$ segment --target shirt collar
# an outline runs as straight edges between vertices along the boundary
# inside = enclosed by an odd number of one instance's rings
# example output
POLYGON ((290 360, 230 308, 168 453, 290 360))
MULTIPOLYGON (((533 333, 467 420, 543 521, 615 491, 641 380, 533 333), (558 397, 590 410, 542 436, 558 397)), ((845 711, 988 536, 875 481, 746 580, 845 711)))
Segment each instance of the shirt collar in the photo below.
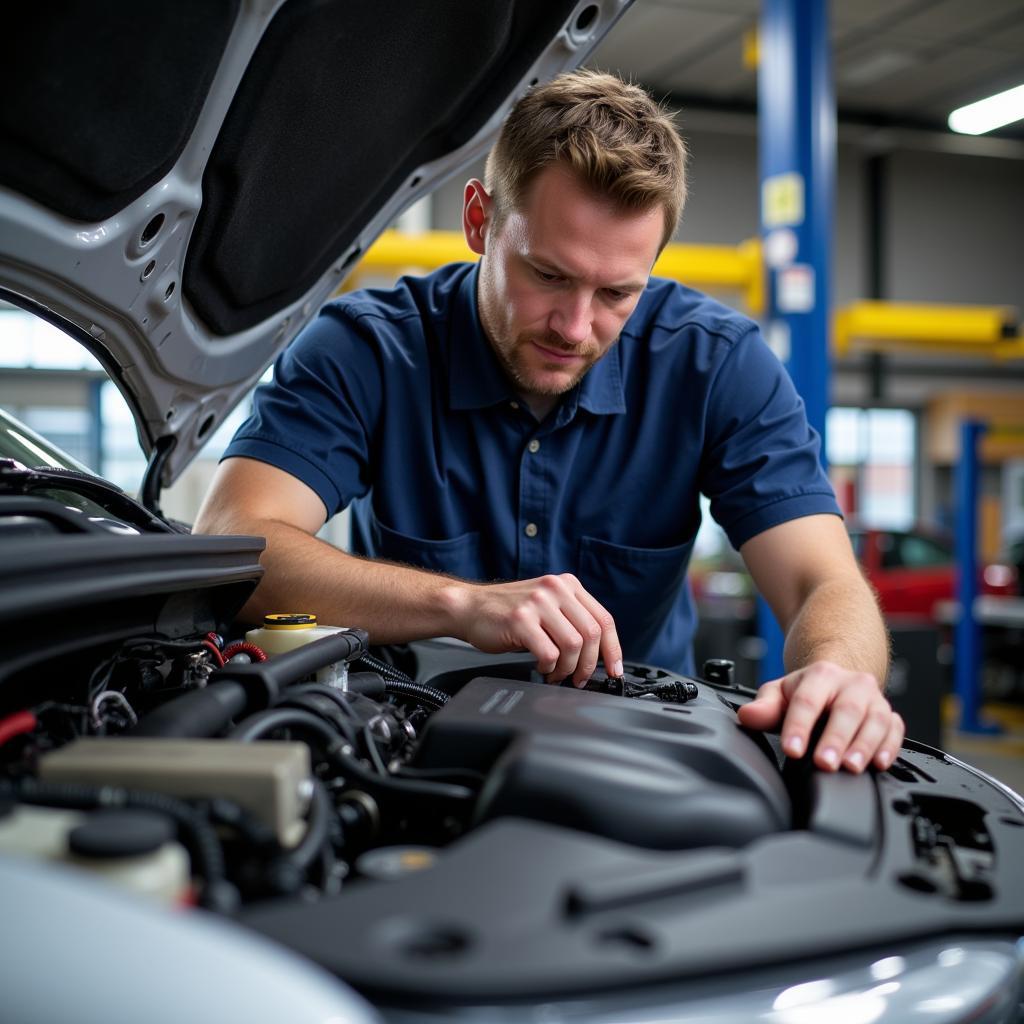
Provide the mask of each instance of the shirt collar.
MULTIPOLYGON (((480 266, 478 262, 460 283, 452 323, 449 370, 449 405, 452 410, 466 410, 484 408, 516 398, 515 391, 482 328, 477 307, 477 284, 480 266)), ((620 342, 588 371, 581 383, 565 396, 562 403, 566 413, 573 416, 577 406, 598 415, 626 412, 622 380, 620 342)))

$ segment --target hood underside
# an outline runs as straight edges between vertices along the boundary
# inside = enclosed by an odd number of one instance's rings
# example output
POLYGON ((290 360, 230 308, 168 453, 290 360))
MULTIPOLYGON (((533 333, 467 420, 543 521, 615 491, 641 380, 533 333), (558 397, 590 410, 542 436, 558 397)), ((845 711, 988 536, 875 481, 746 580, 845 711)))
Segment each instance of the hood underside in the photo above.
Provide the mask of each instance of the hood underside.
POLYGON ((629 0, 537 0, 350 3, 342 0, 185 0, 172 4, 13 4, 5 8, 6 35, 13 43, 0 70, 0 297, 32 310, 79 338, 102 362, 132 407, 144 449, 170 448, 162 483, 172 482, 232 408, 350 271, 376 236, 408 205, 486 151, 510 105, 530 86, 580 62, 629 6, 629 0))

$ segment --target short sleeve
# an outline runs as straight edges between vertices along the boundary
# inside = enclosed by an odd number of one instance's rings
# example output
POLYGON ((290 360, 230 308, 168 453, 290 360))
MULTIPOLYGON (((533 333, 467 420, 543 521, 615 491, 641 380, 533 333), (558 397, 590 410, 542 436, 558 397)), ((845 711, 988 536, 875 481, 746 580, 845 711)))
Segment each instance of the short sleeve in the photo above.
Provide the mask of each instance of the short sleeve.
POLYGON ((808 515, 824 513, 842 515, 820 460, 820 436, 808 425, 804 405, 783 365, 767 346, 756 327, 733 342, 716 374, 708 401, 704 452, 701 468, 701 490, 710 499, 712 516, 725 530, 735 548, 772 526, 808 515))
POLYGON ((365 324, 338 302, 327 307, 276 360, 272 383, 260 386, 255 393, 253 414, 239 429, 221 458, 244 456, 278 467, 308 485, 322 500, 330 517, 347 506, 352 500, 367 493, 371 486, 371 448, 382 399, 380 352, 365 324))

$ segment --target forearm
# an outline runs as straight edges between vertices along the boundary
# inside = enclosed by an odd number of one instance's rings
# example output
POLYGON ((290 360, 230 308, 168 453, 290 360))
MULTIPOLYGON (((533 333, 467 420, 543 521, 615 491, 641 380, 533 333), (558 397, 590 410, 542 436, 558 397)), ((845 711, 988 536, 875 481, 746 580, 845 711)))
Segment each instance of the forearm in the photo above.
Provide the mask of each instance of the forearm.
POLYGON ((358 557, 344 552, 294 526, 280 522, 263 520, 256 522, 232 522, 230 531, 265 535, 268 545, 261 561, 266 571, 263 579, 238 616, 245 622, 259 622, 266 613, 289 611, 314 613, 321 623, 359 627, 367 630, 373 643, 399 643, 430 637, 459 634, 458 614, 465 603, 470 584, 439 574, 358 557))
POLYGON ((299 480, 278 469, 253 460, 234 458, 222 463, 196 520, 195 533, 264 535, 268 544, 261 561, 266 574, 240 613, 241 621, 257 621, 268 612, 307 612, 316 614, 322 623, 365 628, 373 643, 397 643, 439 636, 454 636, 492 654, 526 649, 536 657, 539 671, 557 681, 570 677, 580 685, 594 673, 600 655, 613 673, 621 674, 621 650, 611 615, 570 574, 550 575, 531 580, 484 584, 347 554, 314 537, 329 512, 319 496, 299 480))
POLYGON ((784 661, 788 673, 817 661, 829 661, 851 670, 870 673, 884 686, 889 666, 889 636, 870 587, 860 578, 850 576, 823 581, 808 594, 785 633, 784 661))

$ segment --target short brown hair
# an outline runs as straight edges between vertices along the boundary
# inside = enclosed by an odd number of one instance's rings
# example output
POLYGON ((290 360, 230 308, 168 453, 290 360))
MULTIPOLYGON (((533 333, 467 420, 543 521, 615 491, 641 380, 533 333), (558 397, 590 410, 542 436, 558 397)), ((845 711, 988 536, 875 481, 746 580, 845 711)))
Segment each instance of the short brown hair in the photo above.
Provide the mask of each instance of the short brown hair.
POLYGON ((513 107, 486 162, 485 186, 496 202, 494 222, 499 224, 511 209, 519 207, 533 178, 547 166, 558 163, 570 169, 583 184, 625 210, 647 210, 659 205, 664 209, 666 225, 661 245, 667 243, 675 231, 686 197, 686 148, 674 126, 673 116, 644 90, 613 75, 585 69, 567 73, 531 90, 513 107))

